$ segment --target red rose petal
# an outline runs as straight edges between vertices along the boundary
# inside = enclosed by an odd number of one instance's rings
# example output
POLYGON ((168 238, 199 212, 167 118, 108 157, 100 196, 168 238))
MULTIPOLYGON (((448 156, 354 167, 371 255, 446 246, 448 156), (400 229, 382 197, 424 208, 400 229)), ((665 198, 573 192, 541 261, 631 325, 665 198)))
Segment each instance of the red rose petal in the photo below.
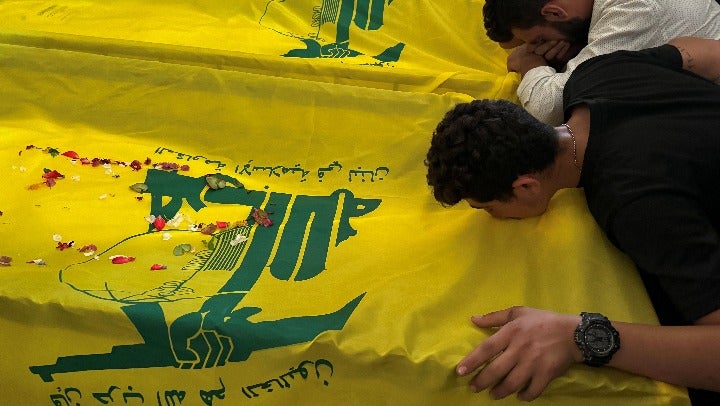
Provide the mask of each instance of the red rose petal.
POLYGON ((79 159, 80 157, 78 153, 74 151, 70 150, 63 153, 61 154, 64 156, 74 159, 79 159))
POLYGON ((122 255, 118 255, 111 258, 112 263, 115 264, 123 264, 131 262, 135 260, 135 258, 122 255))
POLYGON ((161 230, 165 227, 166 223, 166 220, 161 216, 157 216, 153 222, 153 226, 154 226, 156 230, 160 231, 161 230))
POLYGON ((63 175, 56 170, 46 170, 46 171, 42 176, 43 178, 48 179, 57 179, 64 178, 64 175, 63 175))

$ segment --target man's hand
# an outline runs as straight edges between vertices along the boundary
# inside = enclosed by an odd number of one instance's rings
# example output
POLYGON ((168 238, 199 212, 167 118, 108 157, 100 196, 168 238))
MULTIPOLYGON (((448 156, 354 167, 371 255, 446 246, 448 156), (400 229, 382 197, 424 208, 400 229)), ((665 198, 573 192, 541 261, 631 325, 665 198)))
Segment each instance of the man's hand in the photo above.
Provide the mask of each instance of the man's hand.
POLYGON ((475 316, 471 318, 475 325, 482 328, 500 327, 498 331, 473 350, 470 354, 460 361, 456 369, 459 375, 464 376, 479 370, 470 381, 470 387, 475 393, 489 388, 492 398, 501 399, 517 391, 519 399, 529 401, 538 397, 553 379, 564 374, 574 362, 582 362, 582 355, 573 340, 574 329, 580 323, 580 317, 524 307, 515 307, 504 310, 490 313, 484 316, 475 316))
POLYGON ((511 72, 517 72, 524 76, 530 70, 536 67, 543 66, 551 66, 558 71, 562 69, 569 59, 575 56, 569 52, 571 47, 569 43, 565 41, 549 41, 536 45, 524 44, 516 48, 507 59, 507 69, 511 72))
POLYGON ((547 41, 532 47, 528 47, 529 51, 541 56, 552 65, 552 64, 559 63, 563 60, 570 48, 570 43, 566 41, 557 41, 547 41))
POLYGON ((514 49, 507 59, 507 70, 510 72, 518 72, 523 76, 531 69, 541 66, 548 66, 547 60, 542 56, 529 51, 526 43, 514 49))

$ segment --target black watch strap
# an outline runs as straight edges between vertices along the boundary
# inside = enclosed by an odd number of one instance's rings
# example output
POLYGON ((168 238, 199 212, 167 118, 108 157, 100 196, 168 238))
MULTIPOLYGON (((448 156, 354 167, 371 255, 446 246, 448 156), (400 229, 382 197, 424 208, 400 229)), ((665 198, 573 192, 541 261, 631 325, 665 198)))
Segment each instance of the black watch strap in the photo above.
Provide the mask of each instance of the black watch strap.
POLYGON ((614 328, 608 318, 598 313, 581 312, 581 321, 575 329, 574 338, 576 344, 582 353, 585 363, 590 366, 597 367, 607 364, 620 347, 620 339, 618 331, 614 328))

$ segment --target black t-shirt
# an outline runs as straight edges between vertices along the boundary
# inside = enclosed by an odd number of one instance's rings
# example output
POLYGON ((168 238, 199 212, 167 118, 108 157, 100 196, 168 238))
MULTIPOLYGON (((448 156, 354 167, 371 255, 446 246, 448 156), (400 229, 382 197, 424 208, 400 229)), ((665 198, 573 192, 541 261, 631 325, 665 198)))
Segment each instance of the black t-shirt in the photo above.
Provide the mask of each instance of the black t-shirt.
MULTIPOLYGON (((662 325, 687 325, 720 307, 720 86, 683 70, 681 55, 675 47, 666 45, 638 52, 622 51, 594 58, 580 65, 565 86, 564 101, 566 115, 578 104, 586 104, 590 110, 590 130, 581 179, 591 213, 612 242, 636 263, 662 325)), ((699 393, 693 393, 693 404, 720 404, 720 394, 706 392, 713 400, 700 401, 699 393)))

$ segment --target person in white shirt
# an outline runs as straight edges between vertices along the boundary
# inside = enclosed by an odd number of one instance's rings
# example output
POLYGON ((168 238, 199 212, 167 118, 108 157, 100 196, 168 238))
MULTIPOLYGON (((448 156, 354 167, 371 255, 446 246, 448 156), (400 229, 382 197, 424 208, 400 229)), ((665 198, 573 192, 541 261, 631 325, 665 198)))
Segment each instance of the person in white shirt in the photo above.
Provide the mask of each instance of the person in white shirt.
POLYGON ((516 47, 507 60, 508 71, 521 73, 522 77, 517 93, 523 107, 542 122, 551 125, 563 123, 562 100, 564 86, 573 71, 579 64, 595 56, 606 54, 618 50, 638 50, 661 45, 676 37, 688 36, 720 40, 720 4, 715 0, 486 0, 483 10, 485 27, 489 38, 506 48, 516 47))

